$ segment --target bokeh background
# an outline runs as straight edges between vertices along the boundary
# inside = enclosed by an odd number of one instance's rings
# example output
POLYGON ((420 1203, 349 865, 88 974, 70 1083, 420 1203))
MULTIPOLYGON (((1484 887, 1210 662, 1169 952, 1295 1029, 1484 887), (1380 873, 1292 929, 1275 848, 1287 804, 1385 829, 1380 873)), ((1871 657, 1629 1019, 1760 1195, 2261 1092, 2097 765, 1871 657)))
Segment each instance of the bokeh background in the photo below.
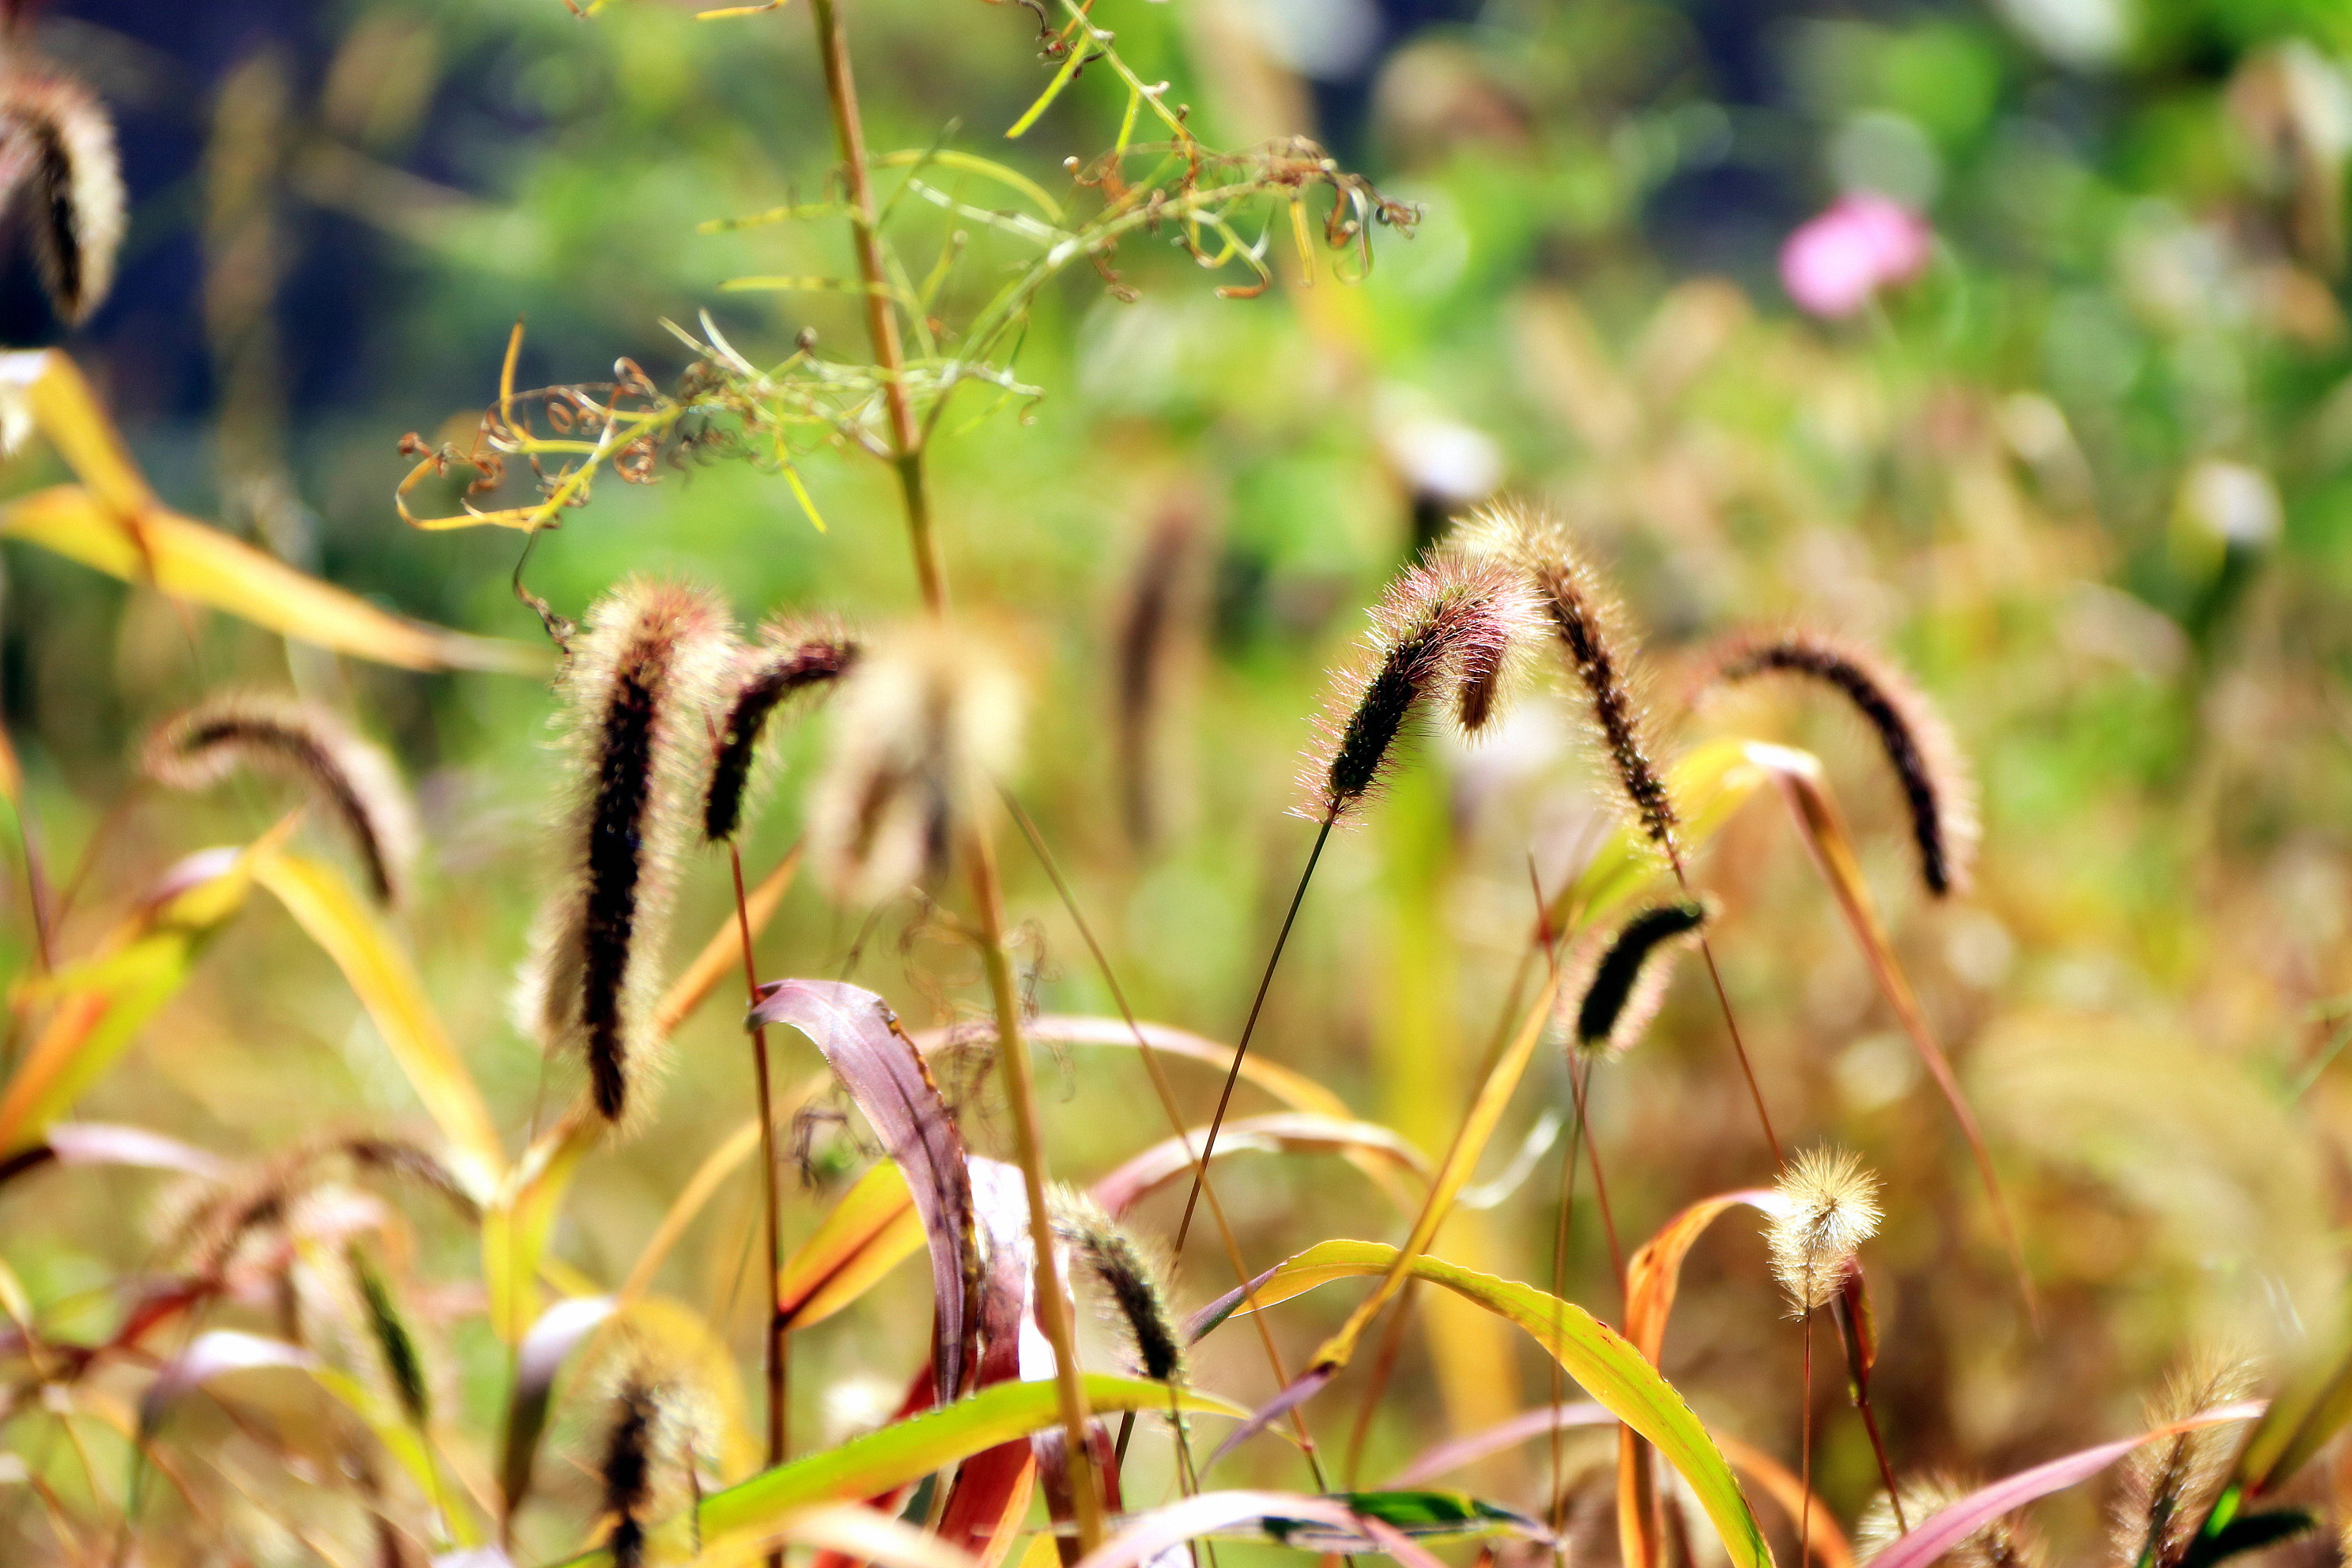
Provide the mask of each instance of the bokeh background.
MULTIPOLYGON (((1684 741, 1729 731, 1819 750, 1864 847, 1871 880, 2015 1201, 2046 1317, 2027 1322, 1958 1137, 1777 806, 1759 800, 1701 863, 1726 982, 1786 1137, 1851 1144, 1887 1177, 1888 1224, 1867 1254, 1885 1340, 1879 1396, 1905 1468, 1990 1475, 2122 1432, 2168 1369, 2215 1343, 2291 1363, 2337 1326, 2352 1070, 2352 331, 2347 331, 2346 160, 2352 153, 2352 13, 2323 0, 2000 0, 1998 4, 1651 4, 1651 0, 1103 0, 1121 48, 1209 142, 1307 134, 1424 215, 1412 237, 1379 234, 1369 279, 1226 300, 1164 237, 1123 246, 1133 300, 1079 268, 1037 302, 1018 365, 1043 395, 971 400, 943 427, 935 490, 956 599, 1016 651, 1033 697, 1019 788, 1073 879, 1140 1014, 1218 1038, 1236 1034, 1312 826, 1286 814, 1323 679, 1363 630, 1362 606, 1450 514, 1500 491, 1571 520, 1623 591, 1661 727, 1684 741), (1899 802, 1867 736, 1803 699, 1683 710, 1687 651, 1716 631, 1796 619, 1869 639, 1911 668, 1950 716, 1982 793, 1984 860, 1975 893, 1936 904, 1917 893, 1899 802), (1924 221, 1923 258, 1849 316, 1817 317, 1791 298, 1780 259, 1788 237, 1843 196, 1869 193, 1924 221), (1139 598, 1167 606, 1136 652, 1139 598)), ((0 339, 64 343, 90 372, 165 498, 381 604, 518 640, 541 635, 510 593, 519 542, 499 530, 421 533, 398 520, 403 433, 468 440, 519 319, 525 384, 599 381, 626 354, 666 384, 689 362, 667 320, 706 311, 755 361, 814 342, 861 358, 852 307, 823 294, 721 291, 744 273, 844 274, 838 225, 698 232, 703 221, 814 198, 834 155, 806 16, 697 22, 689 7, 618 0, 592 19, 554 0, 374 5, 58 0, 38 21, 41 47, 79 70, 118 114, 133 202, 121 277, 87 330, 61 340, 19 245, 0 269, 0 339)), ((530 909, 545 881, 538 845, 556 786, 545 686, 503 675, 414 676, 345 665, 19 546, 5 552, 0 701, 60 868, 86 864, 67 944, 86 943, 173 858, 270 821, 267 789, 166 798, 138 780, 145 727, 203 690, 289 685, 348 709, 397 750, 425 800, 431 844, 424 896, 404 925, 444 1014, 516 1143, 571 1070, 543 1064, 507 1016, 530 909)), ((1495 743, 1430 738, 1393 793, 1334 847, 1309 897, 1255 1047, 1440 1149, 1495 1027, 1530 919, 1529 864, 1548 888, 1571 874, 1611 820, 1564 702, 1538 693, 1495 743)), ((257 909, 80 1114, 254 1154, 326 1124, 413 1123, 417 1109, 333 968, 273 909, 257 909)), ((885 626, 916 602, 887 472, 853 452, 809 453, 821 533, 776 476, 718 461, 663 470, 656 484, 608 483, 537 545, 527 581, 560 612, 635 571, 720 584, 746 620, 777 608, 885 626)), ((979 0, 853 0, 847 15, 875 147, 970 147, 1056 191, 1115 134, 1125 98, 1086 74, 1024 138, 1003 137, 1049 73, 1030 12, 979 0)), ((1771 1174, 1710 996, 1685 973, 1651 1040, 1602 1076, 1594 1106, 1618 1221, 1629 1238, 1687 1201, 1771 1174)), ((741 1118, 749 1072, 723 1005, 681 1035, 659 1122, 585 1168, 556 1243, 586 1276, 622 1277, 686 1175, 741 1118)), ((1748 1230, 1726 1221, 1696 1251, 1665 1371, 1706 1418, 1794 1463, 1799 1347, 1748 1230)), ((7 1260, 59 1323, 108 1318, 108 1282, 151 1263, 153 1179, 109 1172, 0 1193, 7 1260)), ((1424 1302, 1370 1447, 1366 1476, 1549 1395, 1532 1352, 1467 1311, 1424 1302)), ((761 946, 769 974, 847 975, 947 1023, 982 999, 970 952, 907 904, 865 915, 797 886, 761 946)), ((794 1426, 810 1442, 886 1415, 925 1310, 920 1268, 800 1338, 794 1426)), ((1220 1185, 1260 1266, 1328 1236, 1395 1237, 1389 1200, 1345 1164, 1243 1155, 1220 1185)), ((1125 1056, 1080 1051, 1046 1075, 1056 1171, 1089 1177, 1165 1132, 1125 1056)), ((661 1285, 714 1316, 755 1367, 754 1187, 739 1180, 679 1247, 661 1285)), ((503 1359, 475 1315, 470 1239, 430 1225, 415 1268, 478 1432, 492 1426, 503 1359)), ((1041 1006, 1108 1012, 1109 996, 1037 867, 1008 836, 1003 858, 1041 1006)), ((1450 1225, 1440 1252, 1516 1278, 1542 1278, 1553 1233, 1556 1152, 1496 1205, 1450 1225)), ((746 845, 755 872, 786 848, 826 738, 821 718, 784 740, 782 780, 746 845)), ((1820 1486, 1850 1521, 1875 1484, 1864 1445, 1825 1371, 1820 1486)), ((815 1121, 794 1234, 866 1159, 853 1129, 815 1121)), ((1203 1381, 1246 1401, 1272 1392, 1255 1346, 1237 1331, 1207 1358, 1203 1381)), ((697 945, 726 910, 723 863, 690 868, 675 947, 697 945)), ((1556 1060, 1529 1085, 1486 1173, 1566 1102, 1556 1060)), ((1505 1455, 1464 1483, 1524 1506, 1540 1500, 1542 1457, 1505 1455)), ((1613 1312, 1599 1231, 1580 1211, 1570 1293, 1613 1312)), ((2101 1491, 2085 1488, 2044 1515, 2080 1554, 2097 1551, 2101 1491)), ((1002 1150, 992 1080, 953 1081, 975 1143, 1002 1150)), ((1277 1316, 1301 1357, 1348 1303, 1308 1297, 1277 1316)), ((1197 1241, 1181 1277, 1188 1305, 1231 1283, 1197 1241)), ((42 1541, 24 1489, 0 1487, 0 1532, 42 1541)), ((55 479, 37 447, 0 475, 12 490, 55 479)), ((1270 1443, 1231 1471, 1298 1484, 1270 1443)), ((30 940, 15 882, 4 942, 13 965, 30 940)), ((985 241, 962 264, 984 279, 1005 257, 985 241)))

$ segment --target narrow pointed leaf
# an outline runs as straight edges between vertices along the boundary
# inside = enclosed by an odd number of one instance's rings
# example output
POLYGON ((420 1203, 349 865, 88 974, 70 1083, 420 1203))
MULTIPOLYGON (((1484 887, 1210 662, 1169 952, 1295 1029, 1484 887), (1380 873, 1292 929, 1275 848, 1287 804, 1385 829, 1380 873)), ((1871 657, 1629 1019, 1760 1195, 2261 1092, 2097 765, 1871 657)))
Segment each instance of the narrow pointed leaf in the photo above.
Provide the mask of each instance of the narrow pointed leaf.
POLYGON ((395 1060, 449 1145, 453 1167, 469 1193, 487 1200, 505 1163, 504 1150, 476 1083, 437 1017, 413 962, 378 915, 361 900, 338 870, 321 862, 278 849, 256 858, 254 878, 277 897, 307 933, 341 968, 395 1060))
MULTIPOLYGON (((1024 1026, 1024 1038, 1032 1046, 1086 1046, 1136 1050, 1138 1032, 1156 1054, 1198 1062, 1222 1076, 1231 1068, 1234 1047, 1171 1026, 1146 1022, 1132 1027, 1122 1018, 1066 1015, 1043 1015, 1024 1026)), ((1345 1121, 1353 1115, 1344 1100, 1314 1079, 1255 1055, 1243 1058, 1240 1079, 1270 1095, 1289 1110, 1345 1121)), ((928 1058, 955 1043, 955 1031, 936 1028, 915 1036, 916 1043, 928 1058)))
MULTIPOLYGON (((1219 1134, 1213 1158, 1244 1152, 1341 1154, 1380 1180, 1401 1171, 1427 1182, 1430 1168, 1424 1155, 1393 1130, 1379 1124, 1302 1112, 1288 1112, 1230 1121, 1219 1134)), ((1092 1184, 1092 1195, 1110 1215, 1120 1215, 1164 1184, 1192 1173, 1194 1152, 1205 1144, 1206 1128, 1192 1130, 1185 1139, 1170 1138, 1136 1155, 1092 1184)), ((1391 1198, 1399 1195, 1393 1184, 1381 1181, 1391 1198)))
POLYGON ((794 1329, 811 1326, 852 1303, 905 1258, 924 1248, 926 1232, 898 1165, 885 1161, 874 1166, 849 1189, 782 1268, 779 1289, 781 1310, 794 1329))
POLYGON ((1388 1277, 1403 1258, 1412 1277, 1445 1287, 1528 1331, 1588 1394, 1653 1444, 1689 1483, 1738 1568, 1762 1568, 1771 1562, 1769 1549, 1723 1454, 1681 1397, 1632 1343, 1578 1307, 1534 1288, 1471 1270, 1423 1255, 1410 1258, 1394 1247, 1362 1241, 1328 1241, 1302 1253, 1276 1269, 1266 1293, 1278 1289, 1292 1268, 1318 1284, 1345 1274, 1388 1277))
POLYGON ((396 616, 348 592, 314 578, 221 531, 150 504, 130 521, 81 486, 58 486, 27 494, 0 511, 0 536, 31 542, 128 583, 151 583, 171 596, 210 606, 299 641, 386 665, 415 669, 467 668, 517 673, 541 673, 549 664, 547 655, 529 645, 470 636, 396 616))
POLYGON ((1357 1513, 1340 1498, 1276 1491, 1236 1491, 1204 1492, 1129 1519, 1120 1531, 1083 1560, 1078 1568, 1139 1568, 1188 1541, 1253 1525, 1277 1541, 1312 1527, 1340 1533, 1356 1543, 1356 1549, 1385 1552, 1411 1568, 1440 1568, 1440 1560, 1384 1521, 1357 1513))
POLYGON ((504 1343, 519 1344, 539 1316, 538 1280, 553 1222, 578 1163, 602 1138, 602 1122, 584 1104, 576 1104, 506 1173, 482 1216, 484 1277, 491 1327, 504 1343))
POLYGON ((2193 1428, 2259 1416, 2263 1407, 2261 1402, 2245 1402, 2221 1407, 2131 1436, 2090 1447, 2012 1475, 1969 1494, 1923 1521, 1914 1522, 1909 1532, 1873 1558, 1869 1568, 1927 1568, 1982 1528, 2035 1500, 2080 1483, 2142 1445, 2193 1428))

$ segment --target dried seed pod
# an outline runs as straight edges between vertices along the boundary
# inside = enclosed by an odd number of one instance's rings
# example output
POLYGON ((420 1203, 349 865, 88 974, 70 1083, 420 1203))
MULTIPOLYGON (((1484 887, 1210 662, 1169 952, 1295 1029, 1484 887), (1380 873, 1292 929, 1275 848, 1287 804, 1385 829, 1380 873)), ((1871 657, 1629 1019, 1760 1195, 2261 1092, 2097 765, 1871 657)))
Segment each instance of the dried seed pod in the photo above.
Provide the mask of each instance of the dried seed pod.
POLYGON ((569 800, 559 829, 566 865, 562 883, 541 915, 526 1000, 544 1048, 579 1051, 587 1064, 593 1100, 606 1122, 622 1122, 655 1064, 661 1041, 651 1026, 680 852, 699 806, 712 758, 709 737, 717 691, 732 655, 731 626, 716 595, 684 585, 635 578, 593 605, 559 681, 570 752, 569 800))
POLYGON ((1631 916, 1613 933, 1596 931, 1580 942, 1559 992, 1559 1016, 1566 1037, 1579 1051, 1608 1058, 1621 1055, 1639 1041, 1661 1005, 1678 950, 1696 941, 1713 917, 1708 903, 1687 900, 1652 906, 1631 916))
POLYGON ((1917 847, 1923 883, 1935 897, 1967 890, 1978 835, 1972 784, 1948 728, 1933 704, 1909 679, 1873 651, 1854 642, 1803 628, 1728 638, 1711 652, 1703 666, 1702 688, 1782 673, 1819 682, 1841 693, 1868 723, 1902 789, 1917 847))
POLYGON ((112 123, 96 99, 77 82, 46 71, 14 70, 0 76, 0 195, 5 201, 23 186, 44 282, 58 315, 70 325, 82 323, 109 291, 125 225, 126 200, 112 123))
POLYGON ((1340 675, 1316 723, 1320 738, 1300 779, 1300 815, 1318 821, 1343 818, 1377 793, 1397 763, 1399 746, 1412 721, 1433 701, 1448 701, 1464 730, 1476 734, 1497 716, 1506 671, 1536 624, 1534 602, 1508 567, 1439 552, 1405 570, 1371 611, 1373 628, 1363 660, 1340 675))
POLYGON ((810 839, 816 862, 835 896, 855 903, 880 902, 928 874, 943 873, 960 832, 986 808, 989 793, 1016 755, 1022 707, 1019 682, 992 645, 959 629, 924 626, 903 629, 871 647, 845 682, 834 720, 834 752, 810 804, 810 839))
POLYGON ((1184 1341, 1166 1290, 1164 1264, 1087 1194, 1058 1184, 1048 1191, 1049 1206, 1057 1237, 1101 1284, 1132 1346, 1144 1375, 1160 1382, 1180 1382, 1184 1374, 1184 1341))
POLYGON ((256 693, 216 694, 154 729, 144 748, 144 771, 170 787, 186 790, 207 788, 241 765, 290 778, 305 785, 338 818, 361 856, 373 890, 386 902, 397 900, 415 857, 419 837, 414 804, 386 752, 354 734, 331 710, 296 699, 256 693))
POLYGON ((1768 1244, 1774 1273, 1790 1298, 1793 1315, 1801 1317, 1828 1302, 1837 1293, 1861 1244, 1876 1232, 1883 1215, 1877 1198, 1879 1182, 1851 1152, 1823 1148, 1804 1152, 1786 1167, 1776 1185, 1776 1205, 1768 1229, 1768 1244))
MULTIPOLYGON (((2115 1512, 2114 1544, 2117 1559, 2124 1563, 2149 1563, 2156 1568, 2173 1568, 2182 1561, 2228 1471, 2240 1440, 2231 1427, 2196 1428, 2135 1450, 2126 1459, 2115 1512)), ((2245 1358, 2217 1351, 2206 1351, 2175 1371, 2146 1409, 2148 1426, 2166 1425, 2249 1395, 2256 1384, 2254 1369, 2245 1358)))
MULTIPOLYGON (((2043 1568, 2048 1556, 2045 1542, 2019 1515, 2011 1514, 1990 1522, 1950 1548, 1942 1560, 1948 1568, 2043 1568)), ((1938 1473, 1903 1480, 1900 1484, 1901 1516, 1914 1527, 1977 1489, 1976 1482, 1938 1473)), ((1903 1537, 1904 1531, 1892 1501, 1882 1489, 1858 1521, 1853 1542, 1856 1561, 1864 1566, 1903 1537)))
POLYGON ((1633 817, 1645 835, 1672 857, 1675 851, 1675 812, 1664 781, 1653 763, 1646 721, 1622 647, 1622 612, 1599 578, 1576 551, 1564 526, 1549 516, 1507 505, 1475 512, 1449 546, 1465 559, 1503 563, 1523 575, 1570 670, 1586 696, 1592 726, 1633 817))
POLYGON ((732 839, 742 822, 757 742, 770 716, 796 694, 830 686, 854 664, 859 646, 840 633, 784 621, 772 621, 763 627, 756 645, 739 655, 730 687, 723 695, 714 764, 704 799, 703 833, 707 842, 732 839))

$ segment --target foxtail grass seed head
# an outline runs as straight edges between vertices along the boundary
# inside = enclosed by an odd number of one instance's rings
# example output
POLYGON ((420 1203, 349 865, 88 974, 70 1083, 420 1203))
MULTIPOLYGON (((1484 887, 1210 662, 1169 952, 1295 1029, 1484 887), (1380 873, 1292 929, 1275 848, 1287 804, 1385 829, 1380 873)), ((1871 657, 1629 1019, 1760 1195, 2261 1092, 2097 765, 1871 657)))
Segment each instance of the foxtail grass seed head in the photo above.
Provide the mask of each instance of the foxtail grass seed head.
MULTIPOLYGON (((2241 1438, 2235 1427, 2225 1426, 2192 1429, 2137 1448, 2126 1459, 2116 1506, 2114 1544, 2118 1560, 2127 1563, 2147 1561, 2158 1568, 2172 1568, 2181 1561, 2226 1476, 2241 1438)), ((2148 1426, 2167 1425, 2248 1396, 2256 1385, 2255 1369, 2247 1358, 2224 1350, 2208 1349, 2171 1373, 2158 1396, 2149 1401, 2145 1413, 2148 1426)))
MULTIPOLYGON (((1902 1538, 1904 1521, 1913 1528, 1978 1489, 1975 1482, 1937 1473, 1900 1481, 1901 1521, 1885 1492, 1877 1493, 1857 1523, 1853 1542, 1855 1560, 1864 1567, 1902 1538)), ((1948 1568, 2043 1568, 2049 1557, 2045 1542, 2014 1513, 1993 1521, 1949 1549, 1941 1561, 1948 1568)))
POLYGON ((1090 1196, 1063 1185, 1049 1191, 1049 1207, 1056 1235, 1101 1285, 1132 1348, 1144 1376, 1161 1382, 1181 1382, 1185 1373, 1184 1341, 1167 1293, 1165 1264, 1141 1241, 1102 1209, 1090 1196))
POLYGON ((1316 724, 1321 742, 1308 756, 1298 814, 1315 821, 1343 818, 1377 793, 1396 765, 1400 745, 1413 720, 1432 702, 1449 702, 1455 721, 1469 733, 1479 734, 1500 714, 1500 698, 1515 652, 1536 624, 1534 604, 1507 567, 1437 553, 1411 567, 1395 581, 1371 612, 1373 629, 1361 662, 1341 674, 1316 724))
POLYGON ((1696 942, 1712 919, 1712 908, 1705 901, 1688 900, 1655 905, 1636 912, 1612 933, 1600 930, 1580 942, 1560 991, 1560 1017, 1566 1039, 1580 1052, 1607 1059, 1620 1056, 1640 1041, 1662 1003, 1679 951, 1696 942))
POLYGON ((1876 1232, 1882 1216, 1878 1179, 1850 1152, 1823 1148, 1801 1152, 1784 1171, 1776 1185, 1776 1202, 1767 1237, 1773 1270, 1790 1300, 1792 1315, 1801 1317, 1827 1303, 1840 1289, 1862 1243, 1876 1232))
POLYGON ((113 127, 106 111, 90 93, 68 79, 37 69, 0 73, 0 200, 21 200, 33 235, 44 284, 59 317, 71 326, 82 323, 106 296, 113 279, 116 258, 125 229, 126 200, 113 127))
POLYGON ((646 1521, 654 1492, 654 1474, 664 1419, 659 1387, 632 1378, 625 1382, 613 1398, 596 1473, 604 1510, 613 1521, 605 1544, 615 1568, 638 1568, 645 1562, 646 1540, 646 1521))
POLYGON ((1475 511, 1451 541, 1449 548, 1465 560, 1503 563, 1521 575, 1569 670, 1585 694, 1593 729, 1632 817, 1646 837, 1671 855, 1677 821, 1672 799, 1653 761, 1647 723, 1623 649, 1622 612, 1596 573, 1581 559, 1564 525, 1548 515, 1515 506, 1498 505, 1475 511))
POLYGON ((661 1044, 652 1024, 679 855, 701 804, 711 762, 710 736, 716 697, 733 654, 730 620, 716 595, 702 588, 635 578, 593 605, 559 679, 569 776, 559 835, 564 863, 562 885, 541 914, 526 1000, 543 1047, 583 1056, 595 1108, 608 1123, 620 1123, 640 1099, 661 1044))
POLYGON ((740 652, 722 700, 713 769, 704 800, 703 836, 710 843, 732 839, 742 824, 757 743, 767 721, 776 710, 800 693, 824 690, 835 683, 856 661, 859 646, 840 632, 787 621, 772 621, 763 627, 755 645, 740 652))
POLYGON ((943 874, 959 836, 988 813, 992 790, 1017 756, 1023 704, 1020 680, 995 645, 966 630, 927 625, 907 627, 872 644, 845 682, 833 719, 833 752, 809 808, 813 858, 835 896, 851 903, 877 904, 927 876, 943 874))
POLYGON ((1869 725, 1896 778, 1911 820, 1924 885, 1937 898, 1968 889, 1979 833, 1972 783, 1952 734, 1934 704, 1910 679, 1871 649, 1852 641, 1804 628, 1730 638, 1708 659, 1704 679, 1709 684, 1730 684, 1769 674, 1790 675, 1821 683, 1843 696, 1869 725))
POLYGON ((146 743, 142 763, 148 774, 170 787, 190 791, 211 786, 241 766, 290 779, 305 786, 341 824, 362 859, 369 885, 381 900, 397 901, 415 858, 420 837, 413 801, 387 753, 357 735, 329 709, 296 699, 257 693, 226 693, 215 695, 155 729, 146 743))

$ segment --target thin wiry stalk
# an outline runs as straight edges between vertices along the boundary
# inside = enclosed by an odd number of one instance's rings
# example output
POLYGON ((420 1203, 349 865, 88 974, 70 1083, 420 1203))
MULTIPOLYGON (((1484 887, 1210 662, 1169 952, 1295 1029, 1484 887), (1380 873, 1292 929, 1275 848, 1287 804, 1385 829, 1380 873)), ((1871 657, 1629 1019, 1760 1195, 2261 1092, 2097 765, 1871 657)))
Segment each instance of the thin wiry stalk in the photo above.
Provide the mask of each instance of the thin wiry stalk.
MULTIPOLYGON (((1080 1551, 1090 1554, 1102 1542, 1101 1497, 1088 1436, 1088 1417, 1069 1316, 1057 1279, 1031 1065, 1020 1031, 1019 1001, 1003 943, 1002 900, 992 847, 983 830, 969 834, 969 874, 979 919, 982 953, 994 1005, 997 1038, 1013 1116, 1017 1152, 1029 1200, 1038 1275, 1037 1316, 1054 1352, 1080 1551)), ((811 10, 839 153, 859 271, 866 287, 867 331, 881 377, 891 437, 891 452, 920 593, 929 616, 943 624, 948 614, 948 596, 925 482, 922 441, 906 384, 902 345, 882 255, 847 39, 834 0, 811 0, 811 10)))
MULTIPOLYGON (((767 1464, 772 1468, 784 1461, 788 1448, 789 1337, 781 1296, 782 1244, 777 1149, 775 1145, 771 1065, 765 1026, 754 1024, 751 1030, 760 1131, 761 1185, 766 1249, 767 1321, 763 1338, 766 1405, 767 1464)), ((755 1007, 759 1000, 757 973, 740 850, 730 837, 728 844, 748 1002, 755 1007)), ((768 1568, 782 1568, 784 1554, 781 1547, 767 1555, 768 1568)))
POLYGON ((1336 808, 1324 818, 1271 952, 1241 1035, 1198 1163, 1173 1248, 1181 1258, 1206 1170, 1246 1053, 1276 968, 1314 872, 1336 820, 1336 808))
MULTIPOLYGON (((1235 1276, 1236 1284, 1246 1290, 1252 1278, 1237 1238, 1207 1172, 1205 1156, 1194 1151, 1160 1056, 1142 1031, 1114 970, 1034 819, 1008 789, 1001 795, 1083 939, 1135 1040, 1156 1096, 1173 1131, 1185 1149, 1235 1276)), ((1265 1313, 1247 1313, 1255 1325, 1277 1386, 1288 1386, 1289 1378, 1265 1313)), ((1192 1463, 1185 1426, 1176 1423, 1181 1472, 1190 1474, 1192 1463)), ((1301 1414, 1294 1414, 1294 1427, 1312 1465, 1316 1451, 1301 1414)), ((1132 1415, 1123 1421, 1116 1453, 1122 1463, 1132 1427, 1132 1415)))
POLYGON ((1800 1549, 1795 1561, 1801 1566, 1807 1562, 1810 1547, 1810 1516, 1812 1495, 1811 1482, 1812 1461, 1812 1370, 1811 1310, 1809 1307, 1801 1318, 1802 1353, 1801 1424, 1800 1549))

